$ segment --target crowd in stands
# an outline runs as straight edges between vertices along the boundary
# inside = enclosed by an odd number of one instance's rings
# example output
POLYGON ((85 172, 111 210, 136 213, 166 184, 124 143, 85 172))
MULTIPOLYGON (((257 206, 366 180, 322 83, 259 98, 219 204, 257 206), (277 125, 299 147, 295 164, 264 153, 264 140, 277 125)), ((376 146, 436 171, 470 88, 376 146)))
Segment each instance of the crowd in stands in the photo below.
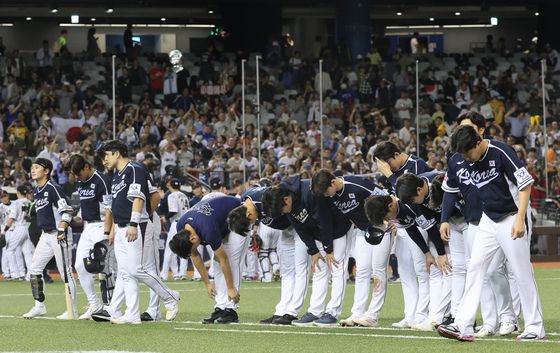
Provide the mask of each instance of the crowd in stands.
POLYGON ((172 175, 182 178, 188 173, 206 183, 216 176, 231 188, 242 183, 243 177, 269 177, 276 182, 297 172, 310 176, 322 165, 336 171, 360 174, 378 173, 372 156, 375 144, 389 139, 408 153, 421 155, 434 169, 446 169, 446 152, 456 117, 464 110, 479 110, 487 119, 486 137, 505 141, 514 147, 536 179, 533 202, 544 198, 544 158, 548 160, 550 194, 557 194, 560 190, 557 173, 560 144, 558 85, 554 75, 560 65, 560 54, 549 46, 538 52, 534 46, 525 51, 508 51, 491 43, 483 53, 437 55, 413 48, 391 52, 375 44, 368 54, 353 56, 344 45, 322 46, 318 37, 310 57, 303 57, 298 49, 275 40, 263 50, 260 71, 260 107, 256 106, 255 54, 224 52, 219 41, 209 38, 207 51, 202 53, 183 53, 183 70, 175 73, 165 54, 142 53, 139 48, 126 46, 126 52, 117 57, 116 126, 112 123, 110 56, 100 54, 93 29, 88 35, 88 52, 74 53, 64 30, 55 42, 47 40, 31 56, 3 46, 0 58, 0 135, 1 185, 16 186, 28 180, 31 161, 36 156, 49 158, 55 165, 54 179, 69 191, 75 190, 75 180, 64 172, 62 165, 71 153, 80 153, 93 160, 97 146, 112 138, 123 140, 131 149, 133 158, 146 164, 157 180, 172 175), (547 136, 544 137, 540 67, 543 57, 548 63, 545 94, 547 102, 547 136), (241 59, 247 59, 246 101, 241 100, 241 59), (415 60, 419 60, 419 113, 416 117, 415 60), (323 97, 321 110, 319 92, 321 78, 323 97), (318 59, 323 59, 323 73, 319 73, 318 59), (321 119, 324 148, 321 156, 321 119), (243 103, 245 107, 244 128, 242 116, 243 103), (544 150, 546 137, 550 149, 544 150), (244 159, 242 145, 247 148, 244 159))

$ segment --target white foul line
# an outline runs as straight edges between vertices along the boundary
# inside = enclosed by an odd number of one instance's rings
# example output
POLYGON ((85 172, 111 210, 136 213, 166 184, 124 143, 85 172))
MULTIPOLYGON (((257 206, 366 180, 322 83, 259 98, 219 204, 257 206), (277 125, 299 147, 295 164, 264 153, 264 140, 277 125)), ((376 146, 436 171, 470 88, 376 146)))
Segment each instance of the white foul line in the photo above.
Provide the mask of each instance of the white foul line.
MULTIPOLYGON (((244 333, 263 334, 261 333, 274 334, 310 335, 315 335, 319 336, 323 335, 336 336, 365 337, 388 338, 430 340, 449 340, 442 337, 423 336, 405 335, 368 334, 366 333, 355 333, 333 332, 305 331, 293 331, 271 330, 249 330, 227 329, 197 328, 191 328, 185 327, 183 328, 173 328, 176 330, 206 332, 223 332, 244 333)), ((497 339, 485 338, 480 340, 484 341, 507 342, 518 342, 515 340, 497 339)), ((526 342, 545 343, 560 343, 560 341, 536 340, 538 341, 528 341, 526 342)))

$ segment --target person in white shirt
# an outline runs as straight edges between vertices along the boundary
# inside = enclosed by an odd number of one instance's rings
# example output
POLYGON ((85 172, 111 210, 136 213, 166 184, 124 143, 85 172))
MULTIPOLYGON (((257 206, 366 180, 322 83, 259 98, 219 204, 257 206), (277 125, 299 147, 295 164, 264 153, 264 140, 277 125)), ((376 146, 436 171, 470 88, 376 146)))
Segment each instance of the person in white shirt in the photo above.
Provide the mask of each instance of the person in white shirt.
POLYGON ((410 120, 411 118, 411 111, 413 107, 413 103, 412 101, 408 96, 408 92, 406 91, 401 91, 401 97, 397 100, 395 104, 395 108, 397 109, 398 115, 401 120, 402 121, 406 119, 410 120))
POLYGON ((160 175, 166 175, 166 167, 169 166, 174 166, 176 165, 177 157, 177 147, 172 143, 168 143, 163 150, 161 154, 161 166, 160 175))
POLYGON ((362 138, 356 134, 356 130, 354 128, 350 128, 348 133, 349 135, 343 139, 343 144, 347 156, 351 156, 355 154, 355 152, 361 149, 362 145, 362 138))
POLYGON ((285 166, 294 165, 295 165, 297 161, 297 157, 293 155, 293 149, 290 147, 289 147, 285 149, 285 152, 283 156, 279 159, 278 163, 280 164, 284 164, 285 166))
POLYGON ((419 34, 418 32, 414 32, 413 36, 410 41, 411 54, 418 54, 419 50, 419 43, 418 38, 419 34))
POLYGON ((411 136, 410 130, 411 126, 411 123, 409 119, 405 119, 404 121, 403 119, 403 126, 399 131, 399 139, 402 140, 405 145, 406 145, 410 142, 411 136))

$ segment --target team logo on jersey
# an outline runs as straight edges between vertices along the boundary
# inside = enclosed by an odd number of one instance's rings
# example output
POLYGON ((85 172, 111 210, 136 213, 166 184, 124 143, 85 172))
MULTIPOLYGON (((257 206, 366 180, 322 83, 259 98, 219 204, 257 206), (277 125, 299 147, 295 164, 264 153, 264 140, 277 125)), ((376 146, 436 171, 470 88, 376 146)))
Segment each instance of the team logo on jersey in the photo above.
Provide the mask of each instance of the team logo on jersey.
POLYGON ((350 193, 348 194, 349 198, 354 199, 355 199, 355 194, 354 193, 350 193))
POLYGON ((342 213, 347 213, 359 206, 359 202, 357 200, 353 199, 353 200, 343 202, 339 201, 335 201, 334 204, 342 213))
POLYGON ((48 197, 48 191, 45 191, 44 194, 44 196, 48 197))
POLYGON ((90 187, 92 188, 90 189, 95 189, 95 185, 96 186, 93 182, 90 187))
POLYGON ((127 187, 126 183, 125 183, 124 179, 120 179, 122 180, 118 183, 117 184, 113 184, 111 188, 112 190, 113 199, 114 198, 116 198, 117 194, 127 187))
POLYGON ((301 223, 305 223, 309 215, 306 209, 304 208, 297 214, 292 213, 292 215, 297 221, 301 223))
POLYGON ((491 168, 493 169, 482 171, 473 171, 471 174, 471 178, 478 188, 480 188, 486 185, 498 177, 499 177, 499 173, 496 170, 496 168, 491 168))
POLYGON ((81 200, 93 198, 95 195, 95 190, 89 189, 84 189, 80 188, 78 191, 81 200))
POLYGON ((214 210, 210 205, 208 202, 200 202, 198 203, 190 209, 190 211, 194 211, 205 215, 207 216, 211 216, 212 215, 214 210))
POLYGON ((491 167, 495 167, 495 161, 494 160, 490 160, 489 162, 489 166, 491 167))
MULTIPOLYGON (((459 179, 459 183, 464 183, 462 184, 468 185, 472 184, 471 177, 469 171, 466 169, 468 168, 460 168, 456 173, 457 178, 459 179)), ((447 182, 447 174, 444 180, 447 182)))

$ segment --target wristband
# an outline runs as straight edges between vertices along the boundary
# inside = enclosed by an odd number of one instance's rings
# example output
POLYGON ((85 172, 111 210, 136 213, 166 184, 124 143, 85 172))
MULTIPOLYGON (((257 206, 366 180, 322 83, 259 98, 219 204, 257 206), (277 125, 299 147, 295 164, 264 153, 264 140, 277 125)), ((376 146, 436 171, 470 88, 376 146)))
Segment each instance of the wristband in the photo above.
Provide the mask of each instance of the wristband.
POLYGON ((130 223, 136 223, 136 224, 140 223, 141 217, 141 213, 139 212, 132 212, 131 214, 130 223))
POLYGON ((129 226, 135 227, 135 229, 138 225, 139 224, 135 222, 131 222, 130 221, 129 226))
POLYGON ((9 229, 10 227, 6 225, 4 229, 3 233, 6 233, 9 229))
POLYGON ((70 214, 66 213, 63 213, 61 217, 61 221, 65 222, 70 225, 70 224, 72 220, 72 216, 70 214))

